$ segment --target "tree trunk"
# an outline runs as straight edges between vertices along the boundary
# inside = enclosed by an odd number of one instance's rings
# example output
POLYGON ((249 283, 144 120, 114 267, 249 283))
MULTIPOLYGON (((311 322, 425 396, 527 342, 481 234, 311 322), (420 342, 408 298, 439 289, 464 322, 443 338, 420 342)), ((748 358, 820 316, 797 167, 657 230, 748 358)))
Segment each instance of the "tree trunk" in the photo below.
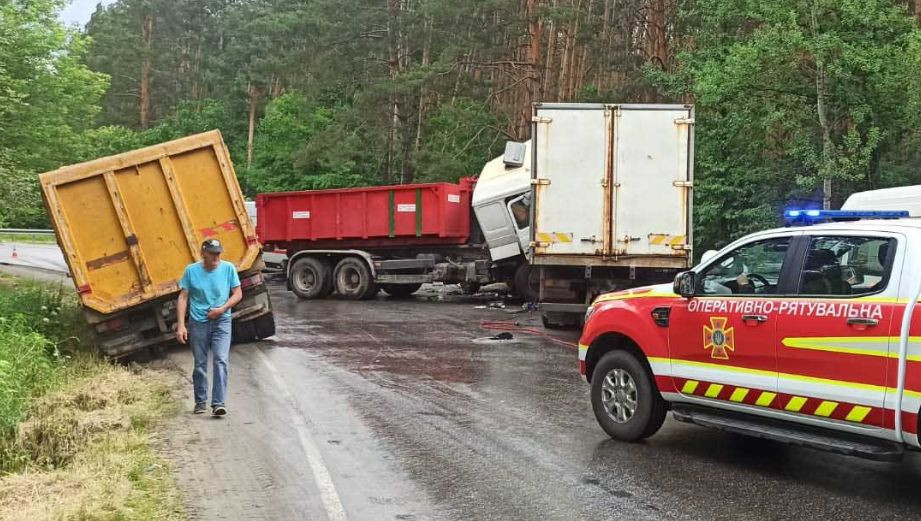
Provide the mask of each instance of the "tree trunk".
MULTIPOLYGON (((828 116, 827 95, 828 97, 827 71, 823 56, 816 55, 816 77, 815 81, 817 100, 817 112, 819 125, 822 133, 822 161, 819 170, 820 176, 823 180, 823 209, 831 209, 832 187, 832 179, 834 146, 831 136, 831 130, 828 116)), ((811 22, 814 38, 817 34, 817 16, 815 4, 812 4, 811 22)))
POLYGON ((260 91, 254 86, 251 83, 248 90, 249 94, 249 116, 248 125, 247 148, 247 168, 251 167, 254 148, 254 136, 256 113, 257 106, 260 95, 260 91))
POLYGON ((150 122, 150 108, 151 104, 150 93, 151 53, 151 46, 154 20, 152 15, 146 15, 143 20, 142 28, 143 44, 143 56, 141 68, 140 89, 140 105, 139 124, 142 129, 148 129, 150 122))
MULTIPOLYGON (((402 58, 400 54, 401 36, 399 25, 402 4, 400 0, 388 0, 387 4, 388 8, 388 65, 390 78, 394 79, 399 76, 402 58)), ((395 149, 398 144, 400 129, 400 100, 396 94, 391 94, 389 103, 390 109, 390 127, 388 135, 387 156, 387 163, 385 171, 385 182, 390 183, 394 178, 394 171, 395 149)))
POLYGON ((668 69, 668 47, 667 43, 666 0, 649 0, 647 6, 648 13, 647 18, 647 59, 652 62, 663 71, 668 69))
MULTIPOLYGON (((551 77, 554 57, 556 52, 556 37, 554 31, 553 19, 551 18, 548 22, 546 54, 546 58, 545 67, 542 80, 542 87, 541 92, 542 102, 552 98, 551 89, 551 77)), ((551 0, 551 8, 555 8, 556 0, 551 0)))
POLYGON ((537 101, 541 86, 541 22, 537 10, 537 0, 526 0, 525 11, 528 22, 528 41, 526 61, 528 64, 527 79, 524 98, 521 102, 520 113, 520 127, 516 135, 523 137, 529 134, 532 106, 533 102, 537 101))

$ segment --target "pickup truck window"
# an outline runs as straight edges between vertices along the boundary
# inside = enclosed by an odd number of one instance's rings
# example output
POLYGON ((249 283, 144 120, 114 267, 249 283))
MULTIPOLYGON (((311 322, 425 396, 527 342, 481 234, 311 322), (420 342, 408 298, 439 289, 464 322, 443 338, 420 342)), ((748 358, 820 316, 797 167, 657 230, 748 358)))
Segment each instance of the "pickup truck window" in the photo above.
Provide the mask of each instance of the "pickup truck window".
POLYGON ((893 239, 881 237, 835 236, 819 236, 811 239, 801 273, 799 275, 799 294, 805 296, 856 296, 875 293, 884 289, 888 281, 891 268, 889 257, 894 253, 895 243, 893 239))
POLYGON ((758 241, 741 246, 720 258, 701 272, 697 294, 706 295, 758 294, 776 294, 785 256, 791 242, 791 237, 782 237, 758 241))

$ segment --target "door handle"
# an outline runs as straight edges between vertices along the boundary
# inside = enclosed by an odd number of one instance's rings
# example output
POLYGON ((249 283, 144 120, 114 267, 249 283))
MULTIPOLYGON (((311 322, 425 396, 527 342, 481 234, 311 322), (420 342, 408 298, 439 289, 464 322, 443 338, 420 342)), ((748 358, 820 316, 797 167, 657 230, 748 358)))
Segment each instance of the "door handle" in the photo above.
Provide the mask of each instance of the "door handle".
POLYGON ((769 318, 765 315, 743 315, 742 318, 743 322, 747 322, 752 321, 760 323, 766 322, 769 318))
POLYGON ((854 317, 847 319, 847 324, 853 326, 857 329, 865 329, 869 327, 873 327, 879 325, 879 319, 854 317))

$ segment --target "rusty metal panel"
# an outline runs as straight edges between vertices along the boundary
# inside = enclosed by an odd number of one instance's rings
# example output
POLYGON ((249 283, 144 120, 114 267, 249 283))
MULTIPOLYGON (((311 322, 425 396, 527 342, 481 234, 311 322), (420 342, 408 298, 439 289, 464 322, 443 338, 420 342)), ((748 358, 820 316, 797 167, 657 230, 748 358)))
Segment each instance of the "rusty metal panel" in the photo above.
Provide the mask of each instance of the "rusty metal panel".
POLYGON ((67 167, 40 175, 43 198, 82 302, 88 307, 101 313, 112 313, 178 291, 178 281, 186 265, 200 258, 198 247, 205 238, 216 237, 225 244, 224 258, 234 263, 240 271, 249 269, 260 253, 254 228, 245 210, 244 201, 220 133, 213 131, 142 149, 67 167))

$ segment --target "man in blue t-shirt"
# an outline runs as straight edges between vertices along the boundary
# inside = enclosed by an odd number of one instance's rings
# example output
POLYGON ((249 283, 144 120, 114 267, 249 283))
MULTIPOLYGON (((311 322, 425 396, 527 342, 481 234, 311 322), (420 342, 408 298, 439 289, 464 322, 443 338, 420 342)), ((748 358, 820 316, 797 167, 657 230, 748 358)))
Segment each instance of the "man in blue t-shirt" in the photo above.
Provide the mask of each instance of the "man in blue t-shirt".
POLYGON ((201 248, 202 261, 187 265, 179 284, 181 290, 177 301, 177 340, 182 343, 190 342, 194 358, 193 383, 195 404, 194 414, 205 413, 207 402, 207 363, 210 350, 213 354, 213 375, 211 405, 213 415, 220 416, 226 414, 225 400, 227 385, 227 371, 231 334, 231 310, 242 298, 241 284, 235 266, 231 263, 220 259, 223 248, 219 240, 209 239, 204 241, 201 248), (186 325, 187 309, 189 314, 188 329, 186 325))

